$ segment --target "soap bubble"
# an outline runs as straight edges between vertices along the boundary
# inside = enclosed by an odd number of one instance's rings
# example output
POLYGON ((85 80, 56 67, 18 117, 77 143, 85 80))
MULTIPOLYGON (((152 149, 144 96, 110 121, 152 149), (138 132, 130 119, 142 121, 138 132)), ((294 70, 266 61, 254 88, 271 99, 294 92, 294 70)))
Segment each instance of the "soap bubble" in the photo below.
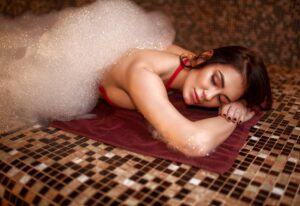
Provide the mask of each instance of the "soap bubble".
POLYGON ((21 119, 31 123, 47 123, 53 120, 69 120, 88 113, 94 108, 99 97, 98 86, 105 71, 119 58, 131 48, 143 48, 162 49, 173 42, 175 34, 173 27, 165 16, 158 12, 147 12, 130 1, 120 0, 102 0, 80 8, 68 8, 61 11, 39 16, 28 14, 13 20, 0 17, 0 130, 9 127, 11 120, 21 119))

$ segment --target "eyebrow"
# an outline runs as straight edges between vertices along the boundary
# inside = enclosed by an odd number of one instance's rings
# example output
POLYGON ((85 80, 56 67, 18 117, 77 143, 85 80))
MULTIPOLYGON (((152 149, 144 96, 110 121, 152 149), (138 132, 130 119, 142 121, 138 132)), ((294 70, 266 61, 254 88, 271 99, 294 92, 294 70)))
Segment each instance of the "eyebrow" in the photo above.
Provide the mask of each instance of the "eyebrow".
MULTIPOLYGON (((222 72, 219 70, 217 71, 219 72, 221 79, 221 85, 223 89, 225 86, 224 76, 222 72)), ((223 96, 229 101, 227 102, 232 102, 228 96, 224 95, 223 96)))

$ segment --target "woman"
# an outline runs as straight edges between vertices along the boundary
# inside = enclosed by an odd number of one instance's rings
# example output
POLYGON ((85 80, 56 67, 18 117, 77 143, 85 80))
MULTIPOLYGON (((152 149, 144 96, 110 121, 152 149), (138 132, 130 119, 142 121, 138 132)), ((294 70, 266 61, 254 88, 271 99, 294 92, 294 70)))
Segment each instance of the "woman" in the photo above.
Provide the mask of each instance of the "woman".
POLYGON ((263 66, 250 51, 240 48, 224 49, 205 52, 197 58, 193 53, 176 46, 170 46, 174 40, 175 33, 173 27, 165 16, 156 12, 146 12, 130 1, 112 1, 97 1, 85 7, 78 9, 68 9, 37 18, 29 14, 14 20, 0 19, 0 55, 0 114, 0 131, 10 127, 10 120, 20 119, 32 123, 46 123, 56 120, 64 121, 81 117, 90 112, 96 104, 99 96, 97 92, 97 88, 100 82, 103 96, 107 96, 114 104, 120 107, 139 110, 146 118, 164 137, 164 141, 186 154, 192 156, 204 155, 225 140, 234 129, 238 121, 245 122, 253 116, 253 112, 247 110, 243 103, 236 100, 245 99, 250 107, 262 103, 265 97, 269 101, 270 91, 267 75, 263 66), (171 89, 182 90, 185 103, 191 105, 196 105, 208 107, 221 107, 220 111, 235 122, 228 122, 220 116, 195 122, 191 122, 177 112, 168 100, 167 93, 164 83, 171 89), (181 71, 176 69, 180 65, 185 65, 185 69, 181 71), (209 128, 219 127, 217 132, 209 128), (204 68, 190 69, 199 65, 204 68), (129 49, 130 53, 124 55, 129 49))
POLYGON ((268 109, 271 105, 271 94, 268 75, 261 59, 253 52, 246 48, 237 46, 225 47, 203 52, 199 57, 193 53, 175 45, 171 45, 165 51, 151 50, 132 50, 129 54, 124 56, 104 75, 99 88, 101 94, 111 105, 129 109, 137 109, 158 131, 162 136, 164 141, 187 156, 204 156, 224 141, 234 130, 238 124, 249 120, 256 114, 248 107, 259 106, 268 109), (186 104, 205 107, 219 107, 220 115, 215 117, 193 122, 181 115, 169 102, 167 93, 168 89, 182 90, 183 99, 186 104))

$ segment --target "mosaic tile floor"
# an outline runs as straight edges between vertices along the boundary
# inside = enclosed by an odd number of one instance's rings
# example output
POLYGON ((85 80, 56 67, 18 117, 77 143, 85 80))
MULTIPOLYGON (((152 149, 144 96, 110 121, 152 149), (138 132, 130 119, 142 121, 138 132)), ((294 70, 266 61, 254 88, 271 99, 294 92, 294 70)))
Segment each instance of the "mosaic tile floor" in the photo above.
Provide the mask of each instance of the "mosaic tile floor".
POLYGON ((251 128, 248 140, 242 148, 232 168, 223 175, 220 175, 185 165, 141 155, 126 151, 51 127, 42 127, 36 125, 11 132, 7 132, 1 135, 0 144, 0 205, 173 205, 278 205, 282 206, 289 205, 300 206, 300 120, 300 70, 289 70, 276 66, 269 66, 274 94, 274 101, 273 110, 267 112, 257 124, 251 128))

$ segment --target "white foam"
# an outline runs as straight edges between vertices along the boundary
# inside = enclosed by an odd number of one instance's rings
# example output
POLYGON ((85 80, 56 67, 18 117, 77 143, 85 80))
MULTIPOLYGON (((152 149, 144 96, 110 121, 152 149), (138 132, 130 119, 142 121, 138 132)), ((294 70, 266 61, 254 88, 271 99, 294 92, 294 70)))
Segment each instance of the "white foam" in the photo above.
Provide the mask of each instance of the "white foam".
POLYGON ((87 113, 95 106, 98 98, 98 92, 97 88, 103 71, 130 48, 152 48, 161 49, 165 46, 171 44, 174 39, 174 30, 164 15, 154 12, 148 13, 129 1, 119 0, 106 1, 102 0, 89 5, 85 7, 68 9, 37 17, 29 14, 14 20, 7 20, 0 16, 0 117, 0 129, 6 127, 10 118, 24 118, 28 121, 42 123, 53 119, 68 120, 87 113))

